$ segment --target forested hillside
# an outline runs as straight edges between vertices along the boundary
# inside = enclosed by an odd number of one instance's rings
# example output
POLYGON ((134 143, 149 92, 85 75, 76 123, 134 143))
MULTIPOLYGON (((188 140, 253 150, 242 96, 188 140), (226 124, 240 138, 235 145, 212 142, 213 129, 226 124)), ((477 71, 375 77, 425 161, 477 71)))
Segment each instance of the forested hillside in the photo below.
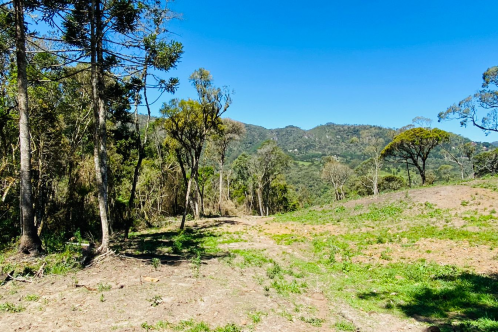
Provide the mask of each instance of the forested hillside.
MULTIPOLYGON (((230 159, 234 159, 243 152, 252 153, 256 151, 260 144, 266 140, 273 140, 294 160, 308 162, 317 161, 326 156, 337 156, 342 161, 354 167, 364 160, 364 150, 373 137, 383 139, 386 144, 390 142, 397 130, 364 124, 360 125, 353 125, 328 123, 307 130, 291 125, 284 128, 270 129, 245 123, 246 129, 246 135, 230 149, 230 159)), ((482 142, 475 142, 478 151, 485 151, 494 147, 494 143, 482 142)), ((431 157, 437 159, 444 159, 438 148, 431 157)), ((458 141, 471 142, 467 138, 456 135, 458 141)))

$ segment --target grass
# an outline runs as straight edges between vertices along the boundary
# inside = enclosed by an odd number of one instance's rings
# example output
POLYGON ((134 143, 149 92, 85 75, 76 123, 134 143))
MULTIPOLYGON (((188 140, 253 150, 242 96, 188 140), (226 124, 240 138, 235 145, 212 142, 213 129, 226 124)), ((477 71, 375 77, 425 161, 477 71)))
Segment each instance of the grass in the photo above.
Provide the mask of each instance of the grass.
POLYGON ((27 301, 31 301, 35 302, 39 300, 40 298, 40 296, 36 294, 28 294, 24 296, 24 299, 27 301))
POLYGON ((149 331, 159 330, 157 331, 165 330, 169 330, 187 332, 241 332, 242 330, 240 327, 234 324, 228 324, 224 326, 215 328, 211 328, 207 323, 203 322, 196 322, 192 319, 182 321, 177 324, 173 324, 165 321, 160 321, 153 325, 149 324, 146 322, 141 324, 142 329, 149 331))
POLYGON ((22 304, 16 305, 14 304, 9 302, 5 302, 5 303, 0 304, 0 312, 17 313, 21 312, 25 310, 25 307, 21 305, 22 304))
POLYGON ((99 292, 108 291, 112 289, 112 286, 108 284, 102 283, 98 283, 97 286, 97 288, 99 292))
POLYGON ((263 312, 259 311, 253 311, 248 314, 249 319, 251 320, 253 324, 256 324, 261 322, 263 316, 267 316, 267 314, 263 312))
POLYGON ((308 318, 301 316, 300 319, 302 321, 309 324, 314 327, 321 327, 323 323, 325 320, 320 318, 316 318, 314 317, 308 318))
POLYGON ((334 326, 338 331, 356 331, 356 328, 354 324, 348 321, 341 320, 343 321, 336 322, 334 326))
MULTIPOLYGON (((342 227, 343 231, 333 235, 326 231, 310 234, 311 240, 291 234, 281 234, 272 236, 280 245, 299 241, 305 244, 299 248, 306 259, 293 257, 290 264, 305 275, 308 289, 319 285, 330 299, 343 301, 358 309, 369 311, 391 312, 408 316, 421 315, 427 322, 441 325, 456 326, 465 331, 498 331, 498 281, 495 276, 481 275, 463 267, 445 266, 423 261, 396 261, 388 244, 397 244, 400 248, 409 247, 423 239, 443 240, 468 245, 488 245, 491 249, 498 247, 498 218, 494 209, 486 213, 471 210, 456 213, 449 209, 442 209, 431 203, 412 203, 407 199, 366 206, 357 203, 352 209, 342 205, 323 208, 310 208, 276 216, 274 222, 283 223, 289 222, 313 225, 331 224, 342 227), (380 262, 373 264, 363 263, 354 258, 363 255, 370 248, 379 248, 380 262), (463 226, 453 226, 456 218, 463 222, 463 226)), ((341 321, 336 323, 335 328, 340 331, 353 331, 357 329, 351 322, 341 321)), ((474 196, 470 199, 461 201, 461 206, 479 205, 479 198, 474 196)), ((281 274, 274 266, 267 269, 267 277, 281 274)), ((479 187, 497 190, 498 186, 480 183, 479 187)), ((290 288, 273 281, 272 288, 290 288)), ((286 271, 285 266, 280 266, 280 271, 286 271)), ((275 278, 271 280, 287 280, 275 278)))

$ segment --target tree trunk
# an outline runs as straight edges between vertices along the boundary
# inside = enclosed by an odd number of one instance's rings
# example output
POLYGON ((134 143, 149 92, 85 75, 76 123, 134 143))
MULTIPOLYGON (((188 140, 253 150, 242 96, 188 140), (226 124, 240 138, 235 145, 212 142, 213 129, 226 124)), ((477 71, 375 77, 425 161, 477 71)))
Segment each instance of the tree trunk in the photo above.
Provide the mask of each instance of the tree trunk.
POLYGON ((218 209, 221 217, 222 214, 223 216, 222 209, 222 196, 223 178, 222 176, 223 172, 223 161, 220 162, 220 166, 219 185, 219 200, 218 209))
POLYGON ((91 19, 91 66, 92 88, 92 106, 94 114, 94 159, 98 192, 99 209, 102 229, 102 240, 98 252, 103 253, 108 250, 109 242, 109 228, 108 207, 107 184, 107 171, 106 130, 106 115, 104 102, 102 96, 104 86, 103 81, 102 67, 103 61, 102 38, 102 27, 100 5, 100 0, 92 0, 91 19))
POLYGON ((375 163, 375 171, 373 181, 373 190, 374 196, 378 196, 379 192, 378 187, 378 179, 379 169, 378 160, 376 160, 375 163))
POLYGON ((257 193, 258 199, 258 203, 260 211, 260 216, 264 216, 264 212, 262 196, 262 188, 258 186, 257 193))
POLYGON ((410 174, 408 162, 406 162, 407 176, 408 176, 409 188, 411 188, 411 184, 412 184, 411 180, 411 176, 410 174))
POLYGON ((19 250, 24 253, 39 253, 43 248, 34 223, 33 197, 32 193, 31 174, 31 153, 28 106, 27 65, 25 42, 24 19, 24 0, 14 0, 16 28, 16 49, 17 71, 17 89, 18 105, 20 117, 19 123, 20 143, 20 178, 21 182, 20 195, 20 213, 22 229, 22 233, 19 250))
POLYGON ((185 206, 184 210, 180 227, 181 230, 183 230, 185 226, 185 222, 188 209, 190 194, 192 178, 190 177, 188 180, 187 189, 186 191, 185 206))

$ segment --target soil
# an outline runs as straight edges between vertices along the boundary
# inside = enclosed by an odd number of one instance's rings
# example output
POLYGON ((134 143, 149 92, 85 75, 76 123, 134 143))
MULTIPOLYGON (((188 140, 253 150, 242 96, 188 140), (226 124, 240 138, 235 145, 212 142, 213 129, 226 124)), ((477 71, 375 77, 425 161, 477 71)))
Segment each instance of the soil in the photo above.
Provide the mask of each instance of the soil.
MULTIPOLYGON (((0 331, 144 331, 143 323, 154 324, 161 320, 175 323, 191 319, 208 323, 212 328, 232 323, 241 326, 244 331, 335 331, 334 324, 339 321, 348 321, 354 324, 358 331, 384 332, 407 331, 422 331, 428 326, 413 318, 400 317, 384 313, 366 312, 352 308, 347 304, 326 297, 319 286, 309 288, 306 292, 288 297, 265 291, 259 282, 257 276, 266 273, 257 267, 240 268, 233 264, 228 264, 223 256, 203 258, 199 268, 190 260, 168 260, 156 269, 147 260, 111 255, 104 260, 92 266, 68 275, 51 275, 33 279, 29 282, 11 281, 0 287, 0 303, 8 302, 25 306, 25 310, 18 313, 0 313, 0 331), (312 326, 300 317, 312 317, 325 320, 321 327, 312 326), (261 322, 254 324, 249 316, 255 313, 262 313, 261 322), (27 295, 38 294, 39 300, 26 301, 27 295), (110 286, 108 290, 98 290, 99 284, 110 286), (296 308, 302 308, 300 312, 296 313, 296 308)), ((354 258, 360 261, 386 263, 379 256, 388 246, 393 261, 415 260, 421 258, 443 264, 450 264, 469 268, 481 273, 493 274, 498 273, 498 250, 485 245, 473 246, 463 243, 430 239, 423 239, 408 247, 397 244, 380 244, 371 247, 365 256, 354 258)), ((221 231, 242 233, 245 241, 220 245, 220 249, 263 249, 266 255, 276 260, 281 260, 283 252, 299 255, 300 242, 289 246, 276 243, 270 236, 276 234, 297 234, 307 237, 314 233, 325 231, 336 234, 346 231, 334 225, 309 225, 269 223, 271 218, 249 217, 224 218, 197 221, 195 227, 211 227, 221 231)), ((450 208, 457 211, 498 209, 498 193, 488 189, 474 188, 468 185, 434 187, 414 190, 408 193, 409 199, 416 203, 429 202, 443 209, 450 208)), ((365 198, 343 204, 350 207, 360 204, 366 205, 406 198, 405 191, 381 196, 377 199, 365 198)))

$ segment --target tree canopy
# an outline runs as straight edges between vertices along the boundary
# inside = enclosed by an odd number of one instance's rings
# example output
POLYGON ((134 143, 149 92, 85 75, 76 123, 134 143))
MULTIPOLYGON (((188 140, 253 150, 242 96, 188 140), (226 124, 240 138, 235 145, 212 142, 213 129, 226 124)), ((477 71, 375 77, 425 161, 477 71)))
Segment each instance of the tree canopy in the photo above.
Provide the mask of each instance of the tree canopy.
POLYGON ((459 119, 461 126, 467 126, 469 123, 486 132, 498 132, 498 91, 491 87, 498 87, 498 66, 494 66, 486 70, 483 74, 483 80, 482 89, 473 95, 469 96, 458 103, 451 106, 445 111, 438 113, 438 121, 446 120, 459 119))
POLYGON ((420 127, 407 130, 395 136, 392 142, 390 143, 382 150, 381 155, 384 158, 392 158, 398 160, 404 161, 414 166, 419 171, 423 185, 426 181, 426 162, 431 151, 437 146, 442 143, 449 141, 451 135, 447 132, 436 128, 432 129, 420 128, 420 127))

